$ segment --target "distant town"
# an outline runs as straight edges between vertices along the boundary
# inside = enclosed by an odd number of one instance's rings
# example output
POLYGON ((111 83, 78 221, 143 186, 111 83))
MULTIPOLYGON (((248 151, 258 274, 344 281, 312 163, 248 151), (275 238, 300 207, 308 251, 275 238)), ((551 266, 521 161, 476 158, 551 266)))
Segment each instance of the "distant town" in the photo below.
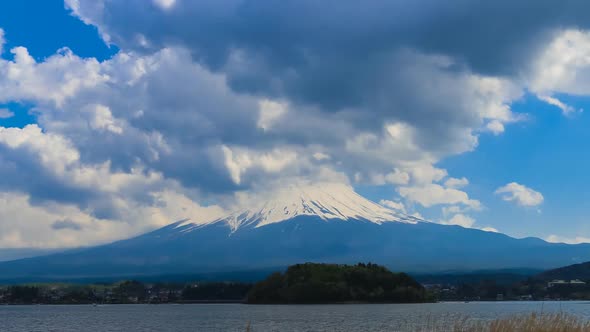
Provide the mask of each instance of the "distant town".
POLYGON ((112 284, 96 284, 88 285, 66 284, 47 284, 0 286, 0 304, 100 304, 177 303, 220 302, 240 302, 252 285, 244 283, 189 283, 185 284, 175 283, 144 283, 137 281, 124 281, 112 284))
POLYGON ((518 282, 506 284, 496 282, 492 278, 473 283, 462 283, 454 285, 444 284, 422 284, 426 289, 433 293, 438 301, 539 301, 562 300, 590 300, 590 288, 586 282, 578 279, 570 280, 561 280, 559 279, 547 281, 531 278, 518 282))

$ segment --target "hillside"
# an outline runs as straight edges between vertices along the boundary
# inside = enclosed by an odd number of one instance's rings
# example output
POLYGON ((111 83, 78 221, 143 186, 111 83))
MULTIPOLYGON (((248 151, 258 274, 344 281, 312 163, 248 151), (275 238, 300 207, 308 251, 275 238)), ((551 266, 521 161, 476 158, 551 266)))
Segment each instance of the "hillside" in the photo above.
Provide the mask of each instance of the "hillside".
POLYGON ((577 279, 586 281, 590 281, 590 262, 584 262, 586 263, 575 264, 554 269, 543 272, 537 275, 536 278, 546 281, 556 280, 572 280, 577 279))

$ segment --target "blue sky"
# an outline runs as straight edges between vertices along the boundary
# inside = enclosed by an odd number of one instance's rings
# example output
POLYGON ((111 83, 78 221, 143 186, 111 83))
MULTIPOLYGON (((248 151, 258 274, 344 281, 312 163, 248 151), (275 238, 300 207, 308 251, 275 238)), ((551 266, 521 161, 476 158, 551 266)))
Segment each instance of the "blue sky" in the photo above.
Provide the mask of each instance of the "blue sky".
MULTIPOLYGON (((484 221, 500 229, 510 229, 511 233, 520 236, 532 235, 544 237, 548 234, 562 234, 569 237, 586 236, 590 230, 587 220, 587 210, 583 202, 590 198, 582 185, 590 180, 587 170, 590 165, 590 157, 583 152, 590 137, 587 129, 589 124, 587 114, 580 113, 565 118, 556 107, 541 102, 530 95, 512 106, 515 111, 530 114, 530 119, 523 123, 514 126, 500 137, 483 136, 477 149, 470 153, 452 157, 439 164, 457 174, 462 174, 471 180, 470 192, 483 201, 487 208, 478 215, 478 220, 484 221), (492 193, 500 184, 513 181, 526 184, 543 194, 545 200, 541 206, 533 208, 523 208, 504 201, 492 193)), ((560 96, 561 100, 580 109, 588 109, 588 99, 560 96)))
POLYGON ((315 183, 340 182, 353 186, 359 193, 382 204, 436 222, 503 232, 518 237, 535 236, 553 241, 590 242, 586 184, 590 182, 590 159, 585 152, 589 141, 590 78, 590 22, 582 14, 588 6, 583 0, 565 4, 549 0, 536 11, 527 11, 507 0, 485 5, 455 1, 445 4, 422 0, 411 6, 380 0, 364 4, 348 0, 340 2, 286 1, 280 4, 251 0, 228 2, 175 0, 129 1, 79 0, 24 1, 0 3, 0 160, 0 176, 8 180, 0 186, 0 221, 0 240, 0 247, 60 247, 93 244, 137 234, 186 217, 200 222, 219 216, 265 193, 295 182, 315 183), (392 13, 405 19, 391 20, 392 13))
POLYGON ((35 58, 40 59, 50 56, 63 47, 68 47, 81 57, 94 57, 101 60, 111 57, 116 51, 116 47, 109 47, 101 40, 96 27, 85 24, 77 18, 73 16, 65 9, 63 1, 55 0, 42 1, 28 0, 3 3, 0 18, 3 29, 10 33, 5 46, 6 51, 15 46, 26 46, 35 58))

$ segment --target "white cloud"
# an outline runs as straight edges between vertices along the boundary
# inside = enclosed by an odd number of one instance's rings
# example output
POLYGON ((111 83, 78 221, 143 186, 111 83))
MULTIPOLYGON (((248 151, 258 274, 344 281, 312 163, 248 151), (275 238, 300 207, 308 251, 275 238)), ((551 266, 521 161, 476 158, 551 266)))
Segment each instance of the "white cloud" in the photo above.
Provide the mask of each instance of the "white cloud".
POLYGON ((42 63, 37 63, 24 47, 16 47, 11 50, 15 60, 11 61, 0 59, 0 74, 3 78, 0 82, 0 102, 19 100, 32 101, 50 101, 59 107, 69 98, 74 96, 82 89, 94 87, 109 80, 108 76, 100 73, 100 63, 95 59, 82 59, 76 56, 67 48, 62 49, 56 54, 46 59, 42 63))
POLYGON ((452 205, 450 206, 444 206, 442 209, 443 216, 445 216, 462 213, 466 212, 469 208, 456 205, 452 205))
POLYGON ((28 125, 23 128, 8 128, 0 127, 0 145, 4 145, 12 149, 16 149, 23 148, 30 151, 39 156, 39 162, 45 167, 55 174, 64 174, 68 167, 79 160, 79 152, 73 148, 70 142, 59 135, 43 133, 40 127, 36 124, 28 125))
POLYGON ((579 244, 582 243, 590 243, 590 238, 586 237, 577 236, 575 237, 567 237, 556 235, 550 235, 545 239, 547 242, 556 243, 579 244))
POLYGON ((275 150, 261 154, 258 154, 255 158, 257 166, 258 164, 265 172, 272 173, 277 173, 282 171, 291 165, 295 164, 297 157, 297 153, 293 151, 286 149, 275 149, 275 150))
POLYGON ((505 128, 504 124, 500 121, 496 120, 492 120, 494 121, 490 121, 486 126, 487 131, 488 130, 495 135, 499 135, 505 132, 505 128))
POLYGON ((445 178, 448 174, 446 170, 435 167, 431 164, 420 163, 420 164, 409 166, 408 171, 411 175, 412 181, 417 184, 429 184, 433 182, 438 182, 445 178))
POLYGON ((516 203, 521 206, 528 207, 533 207, 541 205, 543 203, 544 199, 543 195, 539 192, 520 184, 513 182, 499 188, 495 192, 495 194, 500 195, 503 200, 507 201, 511 201, 516 203))
POLYGON ((135 220, 135 222, 122 222, 118 220, 98 220, 91 216, 87 212, 72 205, 54 203, 42 205, 31 205, 30 197, 24 194, 11 192, 0 192, 0 247, 7 248, 19 248, 36 247, 53 248, 86 246, 110 242, 117 239, 122 239, 137 235, 157 227, 162 227, 173 221, 189 218, 198 222, 207 222, 224 214, 223 210, 216 206, 208 207, 199 206, 185 196, 169 192, 156 193, 154 197, 158 203, 158 207, 149 207, 138 204, 129 205, 129 210, 125 217, 135 220), (70 221, 78 226, 55 229, 55 222, 70 221))
POLYGON ((527 119, 526 114, 514 113, 511 109, 510 104, 514 101, 519 99, 523 96, 522 88, 518 86, 515 82, 509 80, 492 77, 471 77, 472 82, 471 84, 478 87, 478 93, 482 94, 486 98, 476 99, 474 106, 481 115, 485 125, 484 131, 489 131, 495 135, 502 134, 505 130, 505 125, 523 121, 527 119))
POLYGON ((297 152, 286 149, 277 149, 267 152, 261 153, 257 151, 252 151, 247 149, 233 148, 223 145, 222 149, 225 159, 225 164, 235 184, 242 184, 242 178, 245 173, 256 169, 260 169, 268 173, 279 173, 289 166, 294 165, 297 158, 297 152))
POLYGON ((442 224, 449 225, 456 225, 461 226, 465 228, 473 228, 473 227, 475 223, 475 219, 463 214, 457 214, 450 218, 450 219, 439 222, 442 224))
POLYGON ((14 116, 14 113, 8 109, 4 108, 0 108, 0 119, 5 119, 10 118, 14 116))
POLYGON ((564 103, 558 99, 554 97, 543 95, 538 95, 537 97, 541 100, 560 109, 564 115, 570 115, 578 111, 580 112, 583 110, 577 110, 571 106, 564 103))
POLYGON ((389 183, 396 185, 404 185, 408 184, 410 180, 410 175, 406 172, 398 170, 400 169, 395 169, 393 172, 386 174, 385 179, 386 182, 389 183))
POLYGON ((451 218, 445 219, 440 221, 439 223, 445 225, 456 225, 461 226, 465 228, 470 228, 477 229, 488 232, 499 233, 499 232, 496 228, 488 226, 486 227, 482 227, 476 226, 476 220, 470 216, 466 215, 461 212, 454 212, 457 214, 453 214, 451 218))
POLYGON ((90 123, 91 128, 97 130, 103 130, 111 132, 117 134, 122 134, 123 132, 121 121, 114 118, 109 108, 103 105, 94 105, 90 109, 91 116, 90 123))
POLYGON ((497 229, 493 227, 487 226, 489 227, 484 227, 480 229, 487 232, 499 233, 498 229, 497 229))
POLYGON ((578 30, 564 30, 557 34, 551 43, 543 50, 534 63, 531 76, 530 89, 539 96, 545 96, 545 101, 560 108, 565 113, 571 113, 572 108, 551 97, 546 98, 554 93, 561 93, 577 95, 585 95, 590 94, 590 32, 578 30))
POLYGON ((371 183, 378 185, 390 184, 397 185, 407 185, 410 181, 410 176, 408 172, 395 168, 393 171, 385 174, 374 174, 371 179, 371 183))
POLYGON ((453 178, 451 177, 445 181, 445 186, 449 188, 453 188, 455 189, 464 187, 468 185, 469 183, 468 179, 464 177, 462 178, 453 178))
POLYGON ((378 203, 382 205, 401 212, 406 213, 406 209, 403 203, 389 200, 382 200, 378 203))
POLYGON ((318 161, 326 160, 330 160, 331 159, 330 155, 321 152, 317 152, 313 154, 313 158, 318 161))
POLYGON ((90 245, 132 236, 180 219, 191 218, 196 222, 207 221, 223 215, 223 210, 218 206, 203 207, 190 198, 173 182, 166 181, 161 175, 140 169, 132 169, 129 173, 113 171, 109 163, 87 164, 82 162, 80 153, 68 139, 54 133, 45 133, 34 123, 23 128, 0 128, 0 175, 5 179, 0 186, 0 240, 0 247, 62 247, 90 245), (73 221, 79 228, 54 228, 55 221, 73 221), (31 175, 36 180, 30 181, 31 175))
POLYGON ((258 121, 258 127, 259 127, 266 131, 271 129, 272 124, 276 121, 288 111, 288 105, 284 103, 281 103, 269 100, 263 100, 259 102, 260 108, 260 113, 258 121))
POLYGON ((435 205, 448 204, 462 204, 476 210, 481 209, 481 204, 478 200, 470 199, 467 193, 453 188, 446 188, 438 184, 430 184, 426 185, 413 187, 402 187, 398 188, 398 191, 401 196, 410 201, 418 203, 425 207, 431 207, 435 205))
POLYGON ((241 175, 245 168, 249 167, 251 163, 249 159, 239 160, 235 160, 233 151, 225 145, 221 147, 223 154, 225 158, 225 165, 234 183, 239 184, 241 183, 241 175))

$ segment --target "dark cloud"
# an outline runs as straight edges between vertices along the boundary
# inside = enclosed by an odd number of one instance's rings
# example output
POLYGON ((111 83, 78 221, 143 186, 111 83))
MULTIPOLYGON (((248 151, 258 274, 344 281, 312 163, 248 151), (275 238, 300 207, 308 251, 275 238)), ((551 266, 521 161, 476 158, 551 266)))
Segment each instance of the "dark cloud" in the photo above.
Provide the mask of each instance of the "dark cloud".
POLYGON ((98 218, 118 219, 117 206, 111 197, 121 195, 147 206, 154 204, 151 193, 168 187, 163 182, 171 179, 180 188, 216 195, 247 189, 259 182, 284 176, 308 176, 316 172, 313 152, 326 153, 330 158, 321 164, 354 177, 358 173, 388 173, 394 168, 422 162, 434 163, 447 156, 472 150, 477 144, 477 131, 493 120, 509 124, 511 115, 497 115, 517 97, 522 87, 514 87, 508 78, 517 74, 558 27, 579 26, 585 3, 577 0, 562 4, 555 1, 541 0, 531 7, 502 0, 486 3, 461 0, 443 2, 434 0, 402 1, 369 0, 361 3, 357 1, 266 0, 188 1, 179 0, 167 11, 143 0, 112 1, 79 0, 76 10, 83 19, 98 26, 123 51, 106 62, 83 61, 66 52, 55 57, 61 68, 35 74, 49 82, 61 81, 73 67, 63 63, 78 63, 88 84, 69 95, 60 96, 58 105, 47 103, 41 105, 38 120, 41 128, 65 138, 80 157, 73 169, 108 167, 108 172, 142 173, 141 180, 124 183, 125 192, 115 194, 57 176, 50 166, 41 165, 41 152, 10 148, 0 151, 0 171, 10 177, 0 188, 30 193, 32 202, 55 201, 74 204, 98 218), (268 128, 260 128, 261 99, 285 102, 287 110, 268 128), (408 124, 401 136, 389 132, 386 126, 395 123, 408 124), (296 158, 284 164, 279 155, 296 154, 296 158), (147 181, 152 171, 162 176, 162 181, 147 181), (96 113, 97 106, 106 109, 106 113, 96 113), (223 151, 234 151, 233 160, 223 151))
POLYGON ((65 181, 42 164, 39 155, 25 146, 20 148, 12 149, 0 143, 0 177, 3 179, 0 182, 0 190, 5 191, 14 191, 28 193, 31 197, 31 203, 36 204, 41 204, 49 201, 63 203, 75 203, 83 208, 87 208, 90 201, 97 199, 99 194, 91 188, 81 188, 69 182, 65 181))
POLYGON ((475 1, 463 0, 443 1, 429 0, 407 1, 372 0, 360 2, 351 0, 335 1, 295 0, 275 1, 268 0, 188 1, 178 0, 170 10, 162 10, 154 5, 146 5, 144 0, 105 1, 103 11, 97 11, 91 1, 81 0, 79 13, 96 24, 119 46, 140 51, 157 50, 165 46, 180 45, 188 47, 197 61, 213 70, 227 73, 230 85, 237 91, 273 96, 287 96, 290 100, 319 105, 326 110, 364 106, 371 98, 375 83, 382 82, 383 74, 392 75, 390 55, 401 48, 408 48, 431 54, 445 54, 459 60, 473 71, 487 75, 514 76, 525 70, 531 58, 551 37, 557 28, 590 26, 585 14, 590 10, 590 2, 584 0, 492 1, 475 1), (146 37, 150 44, 138 44, 138 34, 146 37))
MULTIPOLYGON (((481 126, 484 120, 478 108, 501 105, 504 92, 490 93, 471 80, 473 74, 463 67, 459 67, 446 57, 424 55, 409 49, 381 55, 379 71, 368 66, 364 86, 358 89, 359 106, 347 106, 336 113, 316 105, 305 105, 289 100, 281 106, 286 110, 266 129, 260 127, 261 97, 234 91, 228 86, 227 75, 211 73, 195 62, 185 48, 170 48, 145 56, 123 53, 100 65, 99 74, 109 76, 109 82, 82 91, 65 101, 61 111, 51 109, 42 111, 38 120, 42 127, 68 138, 79 153, 82 164, 94 165, 108 162, 111 170, 128 173, 140 168, 145 172, 156 171, 188 188, 216 194, 248 189, 254 182, 268 180, 270 172, 276 177, 315 173, 309 161, 317 150, 329 153, 333 167, 350 175, 369 167, 378 172, 388 172, 400 161, 415 161, 427 155, 431 160, 472 149, 474 145, 472 130, 481 126), (409 124, 418 132, 406 146, 388 148, 379 142, 390 139, 383 126, 392 121, 401 121, 409 124), (359 154, 347 152, 349 141, 369 133, 375 135, 372 145, 374 159, 359 159, 359 154), (222 150, 223 146, 246 151, 238 157, 243 178, 236 182, 228 168, 227 159, 222 150), (297 152, 298 157, 284 174, 273 165, 276 156, 268 157, 277 149, 284 152, 297 152), (113 118, 102 119, 102 124, 111 122, 120 129, 114 132, 95 126, 97 108, 108 109, 113 118)), ((310 82, 309 92, 322 94, 322 83, 310 82)), ((133 193, 146 203, 150 203, 149 198, 133 193)), ((240 68, 249 69, 248 64, 241 64, 240 68)), ((501 91, 506 82, 498 82, 501 91)), ((334 85, 334 99, 339 88, 334 85)))

